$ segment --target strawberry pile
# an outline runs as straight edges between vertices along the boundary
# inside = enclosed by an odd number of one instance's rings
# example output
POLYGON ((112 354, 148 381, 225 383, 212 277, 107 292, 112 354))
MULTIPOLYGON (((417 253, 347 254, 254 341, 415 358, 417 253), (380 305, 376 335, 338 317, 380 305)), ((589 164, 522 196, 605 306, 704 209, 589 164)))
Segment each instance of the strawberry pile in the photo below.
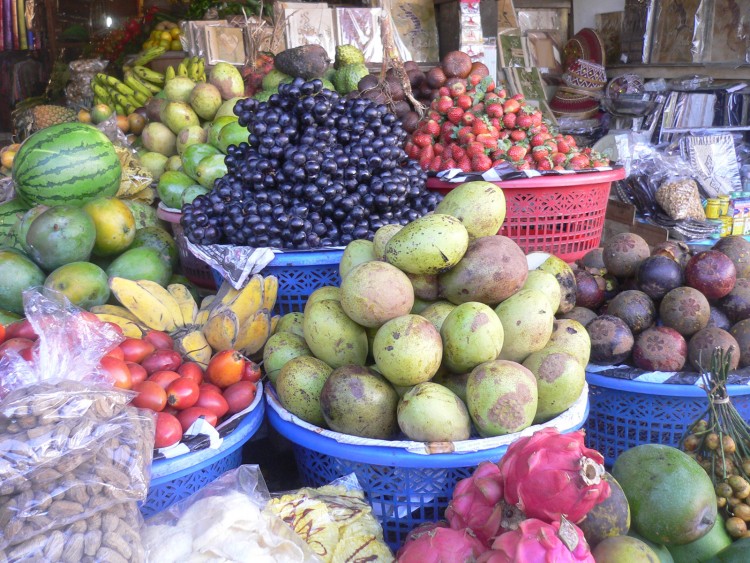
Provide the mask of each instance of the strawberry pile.
POLYGON ((439 96, 433 100, 429 110, 405 145, 407 155, 418 162, 424 170, 436 172, 456 168, 466 172, 483 172, 508 162, 517 169, 556 170, 575 170, 610 165, 608 160, 589 148, 578 148, 572 136, 559 134, 544 120, 541 112, 521 95, 508 96, 505 89, 497 89, 489 77, 470 76, 468 81, 456 81, 439 89, 439 96))

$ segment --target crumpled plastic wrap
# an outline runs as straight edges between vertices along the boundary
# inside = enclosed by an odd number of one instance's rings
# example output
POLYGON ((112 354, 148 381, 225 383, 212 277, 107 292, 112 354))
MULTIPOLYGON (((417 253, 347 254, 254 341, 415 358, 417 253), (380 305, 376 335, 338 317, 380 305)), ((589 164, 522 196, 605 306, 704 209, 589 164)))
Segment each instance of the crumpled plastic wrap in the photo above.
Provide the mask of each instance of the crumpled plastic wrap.
POLYGON ((376 561, 384 563, 394 560, 391 550, 384 541, 382 528, 373 515, 371 506, 365 501, 364 493, 354 473, 340 478, 327 485, 316 488, 303 488, 296 491, 274 495, 266 507, 266 511, 278 516, 294 530, 323 562, 328 563, 343 561, 376 561))
POLYGON ((137 538, 139 523, 138 501, 146 499, 149 485, 155 424, 153 413, 128 406, 133 394, 113 387, 107 374, 99 369, 101 358, 120 342, 122 337, 110 327, 72 305, 59 293, 31 288, 24 293, 25 314, 39 338, 32 350, 32 361, 28 362, 15 352, 9 351, 0 361, 0 561, 81 561, 85 557, 106 561, 143 561, 143 553, 137 538))
POLYGON ((304 542, 280 519, 264 509, 270 497, 258 465, 244 465, 227 473, 188 498, 176 503, 148 520, 141 534, 148 561, 156 563, 187 563, 209 561, 260 563, 315 563, 321 561, 304 542))

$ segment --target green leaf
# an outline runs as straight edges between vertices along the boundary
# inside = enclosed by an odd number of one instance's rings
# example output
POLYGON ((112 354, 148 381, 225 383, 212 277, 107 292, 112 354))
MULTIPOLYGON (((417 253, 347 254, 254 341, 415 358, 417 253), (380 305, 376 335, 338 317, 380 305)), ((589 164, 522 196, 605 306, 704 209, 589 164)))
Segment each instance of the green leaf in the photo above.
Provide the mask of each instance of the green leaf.
POLYGON ((489 86, 492 82, 492 78, 489 76, 485 76, 476 87, 474 95, 472 99, 473 104, 475 105, 484 100, 485 95, 489 86))

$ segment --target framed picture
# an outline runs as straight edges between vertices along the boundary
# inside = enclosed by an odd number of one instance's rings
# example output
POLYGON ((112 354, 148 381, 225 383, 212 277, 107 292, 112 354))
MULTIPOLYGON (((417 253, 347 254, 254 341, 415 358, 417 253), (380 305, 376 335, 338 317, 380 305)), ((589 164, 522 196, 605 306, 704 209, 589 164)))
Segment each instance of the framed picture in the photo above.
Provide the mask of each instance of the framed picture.
POLYGON ((210 26, 227 25, 227 20, 194 20, 188 22, 188 28, 189 32, 188 37, 188 51, 191 56, 207 56, 207 48, 205 38, 205 27, 210 26))
POLYGON ((529 61, 529 66, 545 68, 554 73, 563 73, 560 50, 552 33, 541 30, 532 30, 527 32, 525 38, 529 61))
POLYGON ((519 29, 508 29, 500 32, 497 39, 498 55, 498 63, 499 67, 504 68, 518 66, 524 67, 529 66, 528 57, 521 34, 519 29))
POLYGON ((245 65, 247 61, 247 55, 245 43, 245 34, 242 28, 226 26, 207 26, 204 28, 207 51, 207 64, 214 65, 220 62, 225 62, 236 65, 245 65))
POLYGON ((692 50, 696 16, 701 0, 661 0, 658 4, 656 10, 650 62, 655 63, 688 63, 693 62, 692 50))

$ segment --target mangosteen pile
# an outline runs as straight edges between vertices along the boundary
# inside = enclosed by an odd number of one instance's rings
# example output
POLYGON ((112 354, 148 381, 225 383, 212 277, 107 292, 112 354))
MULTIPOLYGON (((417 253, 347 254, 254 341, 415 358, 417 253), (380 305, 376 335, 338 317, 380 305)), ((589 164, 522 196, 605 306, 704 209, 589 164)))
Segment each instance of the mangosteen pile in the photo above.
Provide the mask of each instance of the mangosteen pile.
POLYGON ((433 210, 442 197, 425 189, 426 175, 415 161, 409 159, 403 149, 406 133, 398 119, 383 105, 364 98, 344 99, 337 93, 324 89, 322 81, 296 78, 292 83, 279 85, 279 91, 263 102, 250 98, 239 101, 234 108, 240 124, 248 129, 248 142, 230 146, 226 157, 227 175, 217 180, 210 194, 199 196, 190 204, 183 207, 181 223, 189 240, 195 244, 228 244, 289 249, 309 249, 345 245, 356 239, 372 239, 376 230, 386 224, 405 224, 433 210))
MULTIPOLYGON (((460 51, 453 51, 446 54, 437 66, 424 73, 416 62, 408 61, 403 64, 410 83, 413 97, 425 107, 429 107, 432 100, 440 96, 440 87, 449 87, 458 82, 464 83, 467 78, 474 76, 477 83, 484 77, 489 75, 489 69, 482 62, 472 62, 470 56, 460 51)), ((362 78, 358 84, 358 89, 362 96, 378 103, 387 103, 391 111, 401 120, 404 130, 410 134, 415 131, 420 118, 415 109, 406 97, 403 87, 395 70, 391 68, 386 71, 384 84, 379 83, 379 76, 371 74, 362 78)))
POLYGON ((692 252, 684 243, 669 241, 650 247, 642 237, 632 233, 622 233, 609 238, 602 247, 591 251, 574 266, 576 281, 576 308, 561 316, 577 320, 587 328, 591 341, 591 362, 600 365, 618 365, 627 363, 647 371, 708 371, 713 350, 718 347, 731 354, 730 370, 750 366, 750 242, 739 236, 722 238, 711 249, 692 252))

